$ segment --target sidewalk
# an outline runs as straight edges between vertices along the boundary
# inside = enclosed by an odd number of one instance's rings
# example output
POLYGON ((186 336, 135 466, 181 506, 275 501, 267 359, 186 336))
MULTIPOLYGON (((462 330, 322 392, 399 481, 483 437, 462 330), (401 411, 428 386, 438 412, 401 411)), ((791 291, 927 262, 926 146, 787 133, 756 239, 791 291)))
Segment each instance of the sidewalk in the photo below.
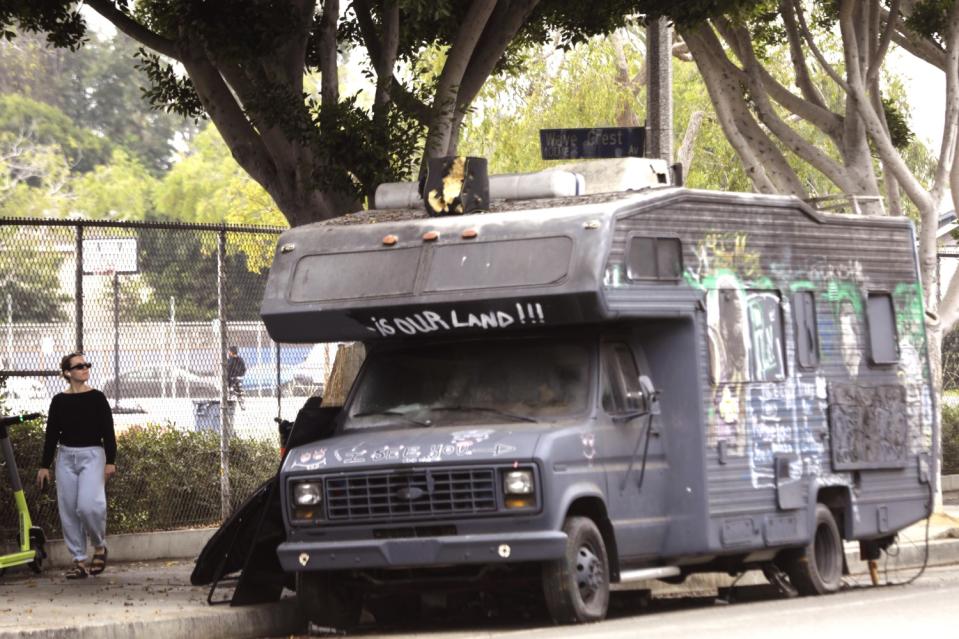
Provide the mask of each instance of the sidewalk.
MULTIPOLYGON (((289 598, 274 604, 233 608, 227 605, 209 606, 206 602, 207 588, 189 586, 192 560, 112 563, 105 574, 79 581, 65 581, 61 569, 51 568, 39 577, 25 570, 10 571, 0 579, 0 639, 68 638, 89 639, 115 639, 120 637, 181 638, 245 638, 288 635, 302 630, 306 626, 295 610, 295 599, 289 598)), ((930 524, 929 565, 959 564, 959 505, 948 505, 945 514, 935 515, 930 524)), ((922 563, 925 523, 920 523, 901 532, 898 557, 880 560, 880 571, 888 570, 888 579, 898 581, 911 577, 922 563)), ((732 579, 724 575, 692 576, 680 587, 653 581, 641 587, 652 587, 656 595, 698 592, 728 586, 732 579)), ((858 561, 858 545, 848 544, 847 559, 855 581, 866 584, 865 565, 858 561)), ((755 571, 748 574, 739 584, 765 583, 761 574, 755 571)))
POLYGON ((10 571, 0 579, 0 639, 66 638, 89 639, 131 637, 168 638, 247 638, 286 635, 300 631, 306 626, 294 609, 295 600, 291 598, 274 604, 232 608, 227 605, 209 606, 206 602, 207 588, 190 586, 189 578, 194 562, 181 560, 123 563, 111 563, 103 575, 76 581, 66 581, 62 576, 62 569, 50 568, 39 577, 25 570, 10 571))

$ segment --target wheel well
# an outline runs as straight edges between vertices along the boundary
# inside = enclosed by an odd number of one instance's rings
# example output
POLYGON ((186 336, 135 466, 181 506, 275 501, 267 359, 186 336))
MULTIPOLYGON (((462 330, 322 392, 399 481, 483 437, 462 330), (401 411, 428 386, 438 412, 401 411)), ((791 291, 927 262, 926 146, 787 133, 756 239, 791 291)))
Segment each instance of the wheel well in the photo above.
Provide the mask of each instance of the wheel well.
POLYGON ((817 495, 817 503, 822 503, 831 511, 838 526, 843 539, 848 539, 851 523, 848 518, 851 514, 849 490, 847 486, 832 486, 820 489, 817 495))
POLYGON ((619 581, 619 563, 614 532, 604 504, 598 497, 582 497, 573 502, 568 509, 566 516, 582 516, 591 519, 596 525, 602 535, 609 559, 611 581, 619 581))

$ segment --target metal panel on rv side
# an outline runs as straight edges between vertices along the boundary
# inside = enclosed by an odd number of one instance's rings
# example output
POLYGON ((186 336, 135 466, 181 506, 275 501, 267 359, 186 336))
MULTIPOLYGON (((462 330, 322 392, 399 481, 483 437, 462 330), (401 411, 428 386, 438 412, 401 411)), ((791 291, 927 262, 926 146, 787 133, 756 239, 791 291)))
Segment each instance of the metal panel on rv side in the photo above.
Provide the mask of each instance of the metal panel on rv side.
POLYGON ((637 317, 693 308, 691 297, 705 310, 699 347, 700 372, 689 371, 689 390, 702 388, 702 411, 684 417, 704 425, 705 437, 681 425, 689 443, 704 447, 706 464, 705 498, 712 548, 725 553, 806 538, 809 512, 782 505, 785 493, 814 503, 817 486, 856 487, 855 503, 847 511, 846 532, 855 537, 878 535, 921 518, 927 487, 919 482, 917 454, 928 452, 933 421, 921 299, 911 226, 906 219, 819 215, 792 198, 672 191, 646 201, 618 219, 606 271, 606 298, 611 310, 637 317), (633 237, 678 238, 682 243, 683 279, 633 280, 626 276, 627 257, 633 237), (871 364, 867 302, 870 298, 888 296, 895 310, 898 360, 890 364, 871 364), (820 363, 810 370, 798 367, 793 297, 802 291, 813 294, 820 363), (739 318, 724 324, 718 320, 735 309, 739 318), (757 376, 758 361, 771 368, 757 376))

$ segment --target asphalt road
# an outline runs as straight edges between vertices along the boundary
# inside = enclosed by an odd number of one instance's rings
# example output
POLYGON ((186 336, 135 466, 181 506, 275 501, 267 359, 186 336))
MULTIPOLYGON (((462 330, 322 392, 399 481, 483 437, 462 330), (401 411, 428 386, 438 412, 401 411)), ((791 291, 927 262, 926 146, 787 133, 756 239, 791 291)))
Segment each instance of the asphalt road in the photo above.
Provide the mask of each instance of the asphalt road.
MULTIPOLYGON (((714 597, 690 597, 654 599, 646 604, 624 592, 614 602, 617 607, 606 621, 593 625, 557 627, 544 618, 522 619, 482 619, 461 610, 452 615, 437 613, 431 618, 388 630, 379 630, 369 626, 350 635, 367 638, 386 637, 393 639, 479 639, 516 638, 551 639, 557 637, 584 639, 642 638, 647 639, 687 639, 692 636, 713 639, 774 638, 779 639, 822 637, 954 637, 959 629, 959 566, 928 569, 922 578, 908 586, 869 588, 865 577, 850 582, 850 588, 832 596, 792 599, 770 598, 770 593, 754 586, 735 590, 732 603, 721 603, 714 597)), ((314 628, 313 636, 323 634, 314 628)))

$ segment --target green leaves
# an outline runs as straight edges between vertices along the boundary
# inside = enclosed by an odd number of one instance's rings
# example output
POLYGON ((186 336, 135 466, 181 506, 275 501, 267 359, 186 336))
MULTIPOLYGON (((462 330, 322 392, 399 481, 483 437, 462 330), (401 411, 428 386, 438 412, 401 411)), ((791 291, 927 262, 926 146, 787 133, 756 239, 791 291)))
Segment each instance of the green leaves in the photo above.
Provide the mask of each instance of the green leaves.
POLYGON ((206 112, 191 80, 186 76, 177 74, 172 65, 161 60, 160 56, 139 48, 134 57, 139 61, 134 66, 144 73, 148 81, 148 86, 141 88, 142 96, 152 107, 187 118, 193 118, 195 122, 206 118, 206 112))

